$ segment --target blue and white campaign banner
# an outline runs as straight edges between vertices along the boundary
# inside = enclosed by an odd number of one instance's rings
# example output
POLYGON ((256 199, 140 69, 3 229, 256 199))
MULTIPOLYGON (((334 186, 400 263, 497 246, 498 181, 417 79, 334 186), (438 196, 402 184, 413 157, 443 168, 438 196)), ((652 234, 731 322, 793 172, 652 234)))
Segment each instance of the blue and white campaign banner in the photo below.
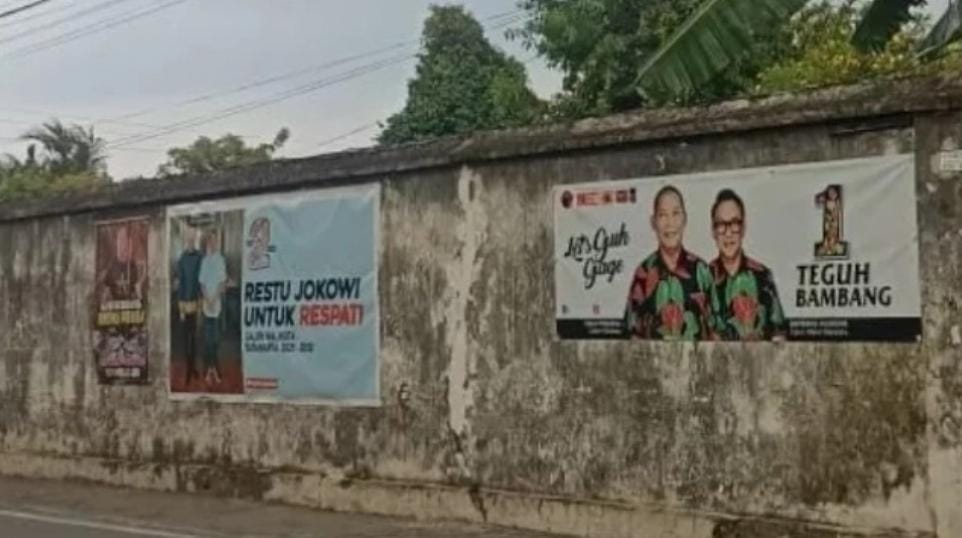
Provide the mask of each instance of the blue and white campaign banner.
POLYGON ((168 209, 171 292, 170 389, 172 397, 211 397, 222 400, 359 405, 379 405, 379 332, 377 275, 377 241, 379 185, 240 198, 182 205, 168 209))

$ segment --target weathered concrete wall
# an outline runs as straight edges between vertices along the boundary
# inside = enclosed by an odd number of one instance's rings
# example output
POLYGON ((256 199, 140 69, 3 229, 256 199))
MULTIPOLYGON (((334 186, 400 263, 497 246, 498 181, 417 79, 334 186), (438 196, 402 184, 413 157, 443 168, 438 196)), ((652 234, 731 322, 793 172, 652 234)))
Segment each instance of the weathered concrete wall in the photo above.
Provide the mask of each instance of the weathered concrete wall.
POLYGON ((962 81, 912 82, 698 110, 626 116, 539 131, 526 131, 380 151, 365 151, 239 170, 202 181, 195 178, 125 184, 107 193, 0 207, 0 354, 0 473, 81 478, 133 486, 242 495, 337 509, 479 520, 595 536, 742 537, 873 535, 962 537, 962 369, 960 357, 962 178, 933 168, 934 155, 962 146, 962 81), (917 156, 924 339, 919 345, 561 343, 554 335, 552 187, 556 184, 911 152, 917 156), (100 387, 92 364, 90 325, 96 219, 146 213, 151 216, 150 258, 165 259, 164 205, 176 201, 360 181, 382 182, 380 266, 383 407, 366 409, 176 402, 167 399, 166 322, 166 264, 151 264, 150 386, 100 387), (403 384, 411 398, 398 398, 403 384))

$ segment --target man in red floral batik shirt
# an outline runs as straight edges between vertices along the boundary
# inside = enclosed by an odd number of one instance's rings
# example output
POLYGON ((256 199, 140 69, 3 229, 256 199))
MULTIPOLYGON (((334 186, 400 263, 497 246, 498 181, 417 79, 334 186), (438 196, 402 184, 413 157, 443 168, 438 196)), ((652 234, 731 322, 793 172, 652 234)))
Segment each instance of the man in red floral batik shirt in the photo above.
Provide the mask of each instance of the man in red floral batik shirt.
POLYGON ((712 208, 712 231, 719 253, 717 258, 711 262, 710 267, 721 306, 718 311, 719 335, 723 340, 783 340, 786 332, 786 321, 778 295, 773 275, 767 267, 746 255, 743 249, 743 240, 746 232, 745 211, 743 200, 732 189, 724 189, 718 193, 712 208))
POLYGON ((683 240, 687 217, 683 197, 678 189, 669 185, 659 190, 654 199, 651 225, 658 241, 658 249, 644 260, 637 268, 630 288, 626 317, 627 331, 632 338, 672 340, 710 340, 716 337, 716 324, 715 314, 719 309, 718 298, 708 265, 697 256, 685 250, 683 240))

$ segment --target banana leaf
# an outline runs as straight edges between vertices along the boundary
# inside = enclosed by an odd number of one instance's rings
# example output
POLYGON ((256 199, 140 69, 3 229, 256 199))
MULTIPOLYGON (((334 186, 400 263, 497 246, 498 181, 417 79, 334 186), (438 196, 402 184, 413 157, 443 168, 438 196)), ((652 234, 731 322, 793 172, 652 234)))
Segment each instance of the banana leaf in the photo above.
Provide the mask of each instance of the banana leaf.
POLYGON ((749 50, 755 36, 762 31, 784 22, 805 5, 808 0, 706 0, 692 15, 647 61, 641 68, 637 80, 638 91, 644 96, 648 96, 653 92, 668 92, 676 95, 690 93, 711 80, 749 50))
POLYGON ((856 48, 863 52, 880 51, 911 17, 910 8, 925 4, 925 0, 874 0, 867 8, 857 26, 852 41, 856 48))
POLYGON ((957 0, 951 0, 945 12, 940 18, 927 36, 919 45, 919 53, 923 55, 928 55, 935 54, 953 41, 959 38, 962 33, 962 3, 957 0))

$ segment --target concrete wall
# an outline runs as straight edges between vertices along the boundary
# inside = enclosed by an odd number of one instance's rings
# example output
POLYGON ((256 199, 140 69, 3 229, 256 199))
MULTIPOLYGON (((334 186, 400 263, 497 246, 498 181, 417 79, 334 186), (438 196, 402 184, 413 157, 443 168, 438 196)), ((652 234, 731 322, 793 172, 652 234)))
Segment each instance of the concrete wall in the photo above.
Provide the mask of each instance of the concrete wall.
POLYGON ((731 103, 710 109, 636 114, 557 127, 278 163, 201 178, 129 182, 106 192, 0 207, 0 473, 93 480, 141 487, 240 495, 342 510, 463 519, 597 536, 696 537, 962 536, 962 373, 959 336, 962 265, 962 175, 941 172, 939 154, 962 145, 962 80, 933 80, 846 89, 755 103, 731 103), (581 343, 559 341, 554 334, 552 188, 556 184, 910 152, 917 160, 924 340, 918 345, 581 343), (371 181, 382 182, 380 266, 383 407, 368 409, 172 402, 167 395, 166 264, 151 264, 150 386, 99 386, 92 362, 90 324, 96 220, 145 213, 151 216, 150 257, 165 260, 164 206, 177 201, 371 181))

